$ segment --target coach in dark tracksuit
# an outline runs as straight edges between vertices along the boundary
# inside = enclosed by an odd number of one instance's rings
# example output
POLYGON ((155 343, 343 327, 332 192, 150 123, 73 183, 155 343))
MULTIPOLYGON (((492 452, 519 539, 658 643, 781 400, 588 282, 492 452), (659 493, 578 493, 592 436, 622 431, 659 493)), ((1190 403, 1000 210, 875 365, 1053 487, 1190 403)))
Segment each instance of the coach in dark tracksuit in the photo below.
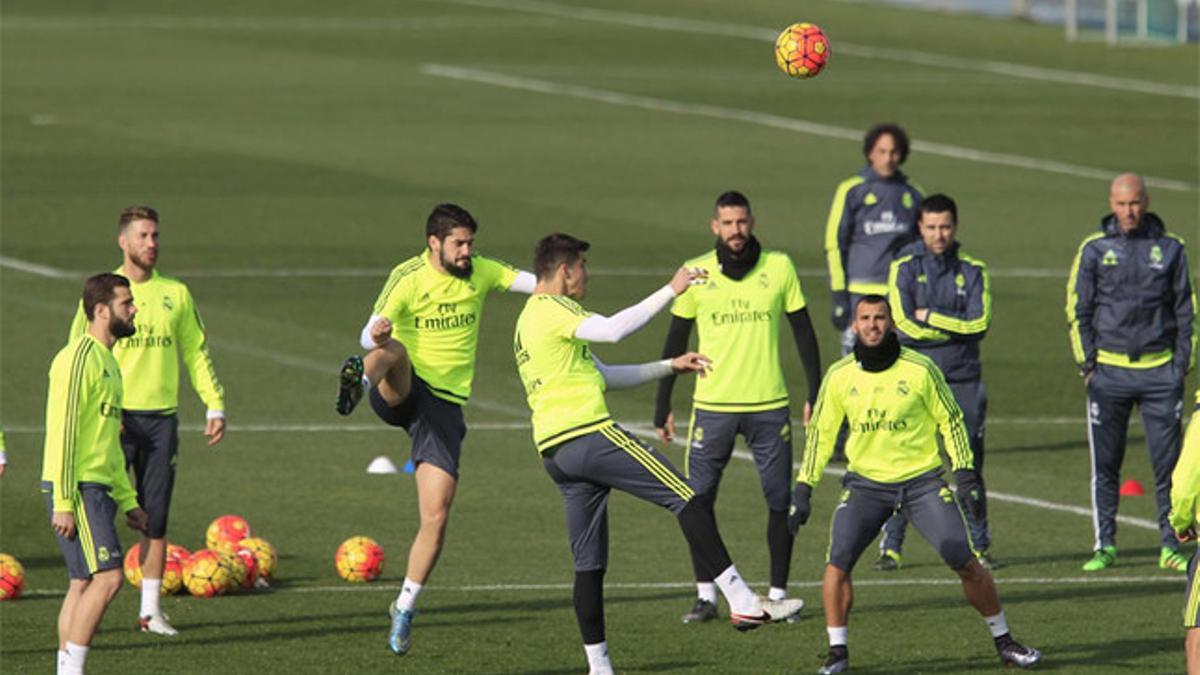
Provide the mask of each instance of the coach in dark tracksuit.
POLYGON ((1094 556, 1082 567, 1086 571, 1101 571, 1116 562, 1115 540, 1120 468, 1124 457, 1128 419, 1135 402, 1141 410, 1149 453, 1153 467, 1161 542, 1160 567, 1185 572, 1188 560, 1177 551, 1178 543, 1169 522, 1171 475, 1180 452, 1182 399, 1185 375, 1193 364, 1195 300, 1183 240, 1167 231, 1162 221, 1147 209, 1149 202, 1143 179, 1133 174, 1123 174, 1114 179, 1109 199, 1113 212, 1103 218, 1099 232, 1086 238, 1080 247, 1067 286, 1067 312, 1071 345, 1087 387, 1095 546, 1094 556))
MULTIPOLYGON (((956 238, 958 217, 955 201, 943 194, 928 196, 921 204, 918 219, 919 240, 902 250, 899 258, 891 264, 889 278, 889 298, 901 344, 914 349, 930 358, 943 373, 962 412, 973 458, 976 488, 973 498, 975 508, 965 509, 973 548, 986 568, 994 569, 998 563, 989 555, 990 537, 986 512, 986 495, 982 476, 987 395, 981 379, 980 344, 990 326, 992 315, 989 273, 985 264, 962 251, 956 238)), ((903 513, 898 512, 885 524, 880 559, 874 567, 881 570, 898 569, 907 520, 903 513)))

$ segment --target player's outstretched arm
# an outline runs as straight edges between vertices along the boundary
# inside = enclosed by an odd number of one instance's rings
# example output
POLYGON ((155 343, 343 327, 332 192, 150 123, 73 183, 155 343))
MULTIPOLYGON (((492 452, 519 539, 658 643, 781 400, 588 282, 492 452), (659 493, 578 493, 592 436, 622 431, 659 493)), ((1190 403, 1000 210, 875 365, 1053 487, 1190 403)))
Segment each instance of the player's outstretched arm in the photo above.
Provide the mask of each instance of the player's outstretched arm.
POLYGON ((590 342, 616 343, 643 327, 659 312, 663 309, 677 296, 683 294, 691 284, 703 283, 706 278, 706 272, 680 267, 668 284, 637 304, 620 311, 610 317, 594 314, 583 320, 574 333, 576 338, 590 342))
POLYGON ((522 270, 518 270, 516 275, 512 282, 507 289, 510 292, 518 292, 526 294, 532 294, 536 286, 537 279, 534 274, 522 270))
POLYGON ((650 381, 682 373, 695 372, 703 377, 711 366, 711 362, 701 354, 694 352, 689 352, 673 358, 633 365, 607 365, 593 354, 592 359, 605 382, 607 389, 621 389, 634 387, 650 381))

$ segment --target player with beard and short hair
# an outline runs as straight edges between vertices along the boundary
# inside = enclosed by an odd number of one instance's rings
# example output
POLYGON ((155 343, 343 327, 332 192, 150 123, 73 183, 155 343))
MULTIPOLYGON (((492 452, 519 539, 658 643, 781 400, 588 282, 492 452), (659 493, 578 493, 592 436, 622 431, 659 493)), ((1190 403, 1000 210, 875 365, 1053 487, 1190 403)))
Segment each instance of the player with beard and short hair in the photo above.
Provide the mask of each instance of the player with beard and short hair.
POLYGON ((818 673, 824 675, 848 671, 848 619, 853 602, 852 569, 885 522, 896 510, 902 511, 948 566, 958 574, 965 599, 979 612, 993 637, 998 656, 1004 664, 1031 668, 1041 660, 1041 652, 1018 643, 1010 634, 993 579, 972 552, 959 501, 979 489, 962 414, 942 373, 930 358, 900 345, 886 298, 867 294, 856 304, 853 325, 857 339, 851 353, 830 366, 823 381, 807 434, 804 455, 793 492, 788 524, 794 533, 811 515, 811 494, 833 452, 834 442, 844 423, 850 428, 846 443, 847 467, 838 504, 832 516, 822 591, 830 650, 818 673), (937 437, 941 436, 957 486, 957 496, 943 479, 937 437))
POLYGON ((46 432, 41 483, 53 531, 65 559, 70 581, 58 618, 58 673, 82 673, 92 637, 122 582, 122 552, 113 520, 119 507, 131 528, 144 531, 148 520, 127 475, 119 437, 122 423, 123 390, 121 369, 111 351, 114 342, 135 334, 134 317, 137 313, 128 278, 106 272, 87 279, 81 299, 88 327, 57 353, 50 367, 46 414, 46 432))
MULTIPOLYGON (((818 344, 795 267, 786 253, 763 249, 754 234, 756 224, 749 200, 739 191, 721 193, 715 203, 710 227, 716 239, 715 250, 685 262, 684 266, 707 274, 707 283, 675 299, 663 357, 674 357, 686 352, 693 324, 699 332, 699 351, 711 357, 715 365, 710 375, 696 380, 684 467, 697 504, 713 511, 721 476, 731 457, 736 436, 742 435, 754 456, 768 510, 766 536, 770 557, 770 600, 785 598, 794 540, 787 527, 792 461, 792 440, 788 392, 780 361, 779 337, 781 320, 788 319, 807 376, 808 396, 803 409, 803 422, 807 423, 820 383, 820 360, 818 344)), ((684 623, 707 621, 717 617, 717 588, 693 552, 693 567, 699 594, 692 609, 682 617, 684 623)), ((654 422, 661 442, 670 443, 675 437, 675 422, 670 400, 675 376, 669 375, 660 381, 654 422)))
MULTIPOLYGON (((131 206, 122 211, 118 220, 118 244, 123 253, 123 265, 115 271, 127 277, 138 308, 138 334, 117 341, 112 351, 121 368, 126 387, 120 440, 127 464, 134 471, 139 502, 150 517, 141 546, 142 583, 138 626, 143 631, 171 637, 177 633, 160 609, 160 591, 166 559, 166 532, 179 446, 177 414, 180 358, 186 367, 193 386, 207 408, 205 434, 211 447, 221 441, 225 432, 224 391, 216 376, 207 347, 205 327, 188 288, 182 282, 159 273, 156 268, 159 245, 159 213, 149 206, 131 206)), ((70 328, 70 336, 78 336, 88 328, 85 307, 81 305, 70 328)))
POLYGON ((480 321, 485 297, 493 291, 533 292, 535 276, 474 252, 477 223, 468 211, 454 204, 440 204, 429 214, 426 224, 426 251, 397 265, 389 276, 359 337, 366 356, 352 355, 345 360, 341 370, 336 410, 347 416, 368 391, 372 409, 388 425, 403 427, 411 438, 421 525, 411 545, 404 584, 390 611, 393 617, 388 646, 399 656, 409 651, 416 599, 434 567, 442 549, 447 521, 457 486, 460 453, 466 430, 462 410, 471 392, 480 321))

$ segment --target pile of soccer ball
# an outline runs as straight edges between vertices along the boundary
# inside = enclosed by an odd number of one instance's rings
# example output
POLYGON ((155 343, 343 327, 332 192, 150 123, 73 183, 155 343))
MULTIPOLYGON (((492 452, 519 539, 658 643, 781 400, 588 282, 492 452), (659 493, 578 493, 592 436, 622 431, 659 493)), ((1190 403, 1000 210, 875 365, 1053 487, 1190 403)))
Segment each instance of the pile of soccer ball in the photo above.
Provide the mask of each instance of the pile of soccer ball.
MULTIPOLYGON (((205 549, 193 553, 176 544, 168 544, 161 591, 164 596, 185 590, 196 597, 211 597, 240 589, 248 589, 267 586, 276 569, 278 557, 275 548, 263 538, 253 536, 249 523, 239 515, 224 515, 213 520, 206 530, 205 549)), ((141 587, 140 543, 134 545, 126 554, 124 568, 126 578, 136 589, 141 587)))
POLYGON ((343 542, 335 552, 334 565, 340 577, 347 581, 358 583, 373 581, 381 575, 384 567, 385 559, 384 549, 374 540, 365 536, 354 536, 343 542))

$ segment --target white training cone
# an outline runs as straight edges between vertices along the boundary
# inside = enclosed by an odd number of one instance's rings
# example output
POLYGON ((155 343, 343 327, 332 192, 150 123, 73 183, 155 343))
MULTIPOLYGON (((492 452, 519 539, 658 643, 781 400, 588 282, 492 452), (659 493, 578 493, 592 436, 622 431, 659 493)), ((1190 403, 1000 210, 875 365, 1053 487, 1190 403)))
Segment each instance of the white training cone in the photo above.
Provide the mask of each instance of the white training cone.
POLYGON ((378 456, 371 461, 367 468, 367 474, 398 474, 398 469, 392 460, 385 456, 378 456))

